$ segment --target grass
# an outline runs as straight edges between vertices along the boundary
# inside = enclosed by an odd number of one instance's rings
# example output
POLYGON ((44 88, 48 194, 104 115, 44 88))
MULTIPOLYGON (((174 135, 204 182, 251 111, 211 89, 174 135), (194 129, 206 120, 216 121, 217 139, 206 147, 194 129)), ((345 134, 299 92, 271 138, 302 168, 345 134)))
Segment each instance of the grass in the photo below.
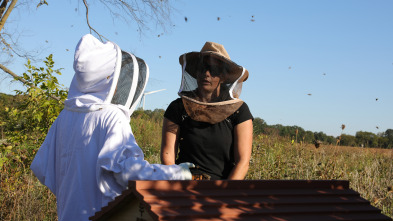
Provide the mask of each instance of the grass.
MULTIPOLYGON (((290 179, 323 180, 327 179, 350 180, 350 188, 359 192, 362 197, 370 201, 372 205, 382 210, 383 214, 393 218, 393 150, 373 149, 324 145, 318 148, 310 144, 291 144, 291 140, 276 136, 261 135, 254 136, 252 157, 248 174, 246 179, 290 179)), ((5 165, 1 168, 0 181, 0 220, 56 220, 56 204, 54 195, 33 176, 27 164, 19 163, 5 165)), ((136 117, 132 120, 131 124, 138 143, 144 151, 146 159, 151 163, 159 163, 159 157, 162 122, 153 119, 136 117)))
POLYGON ((335 146, 331 145, 318 148, 310 144, 302 145, 296 144, 291 146, 290 142, 282 138, 272 138, 265 135, 254 136, 254 141, 252 157, 247 179, 293 179, 316 180, 349 180, 350 184, 350 188, 360 193, 362 197, 370 201, 372 205, 382 210, 382 213, 393 218, 393 149, 379 149, 335 146))
POLYGON ((19 166, 7 164, 1 168, 0 181, 1 179, 0 190, 0 220, 57 220, 56 203, 55 196, 45 186, 41 185, 37 179, 28 168, 28 165, 17 165, 19 166))

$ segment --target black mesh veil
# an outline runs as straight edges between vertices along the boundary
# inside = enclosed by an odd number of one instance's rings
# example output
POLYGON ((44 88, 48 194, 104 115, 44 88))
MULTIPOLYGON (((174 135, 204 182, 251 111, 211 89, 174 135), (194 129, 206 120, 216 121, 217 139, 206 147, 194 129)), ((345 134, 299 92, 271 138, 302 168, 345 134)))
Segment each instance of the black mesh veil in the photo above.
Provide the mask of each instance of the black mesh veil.
POLYGON ((206 53, 204 54, 191 54, 193 59, 187 59, 187 54, 183 54, 182 75, 182 79, 180 88, 178 94, 182 97, 183 103, 188 115, 193 119, 197 121, 207 122, 213 124, 217 123, 225 119, 236 111, 242 105, 243 101, 239 99, 244 79, 246 79, 248 73, 242 66, 236 66, 236 70, 221 57, 210 53, 206 53))
POLYGON ((119 104, 125 106, 126 106, 127 102, 129 98, 133 93, 131 90, 134 79, 133 79, 135 75, 134 64, 133 60, 130 54, 127 53, 122 51, 122 59, 120 73, 117 85, 114 96, 113 95, 112 102, 114 104, 119 104))
POLYGON ((130 110, 130 116, 135 109, 141 97, 146 86, 149 75, 149 70, 147 64, 141 59, 129 53, 122 51, 122 59, 120 72, 116 88, 111 103, 120 105, 124 106, 130 110))
POLYGON ((144 60, 140 59, 141 58, 136 57, 138 64, 139 70, 139 74, 138 81, 135 93, 135 95, 131 104, 131 108, 130 109, 131 113, 135 110, 140 101, 142 97, 148 81, 149 75, 149 69, 147 65, 144 60))
MULTIPOLYGON (((181 85, 179 91, 179 96, 186 96, 190 98, 197 99, 198 97, 197 93, 198 91, 198 79, 203 80, 204 77, 197 77, 202 73, 209 71, 212 76, 220 76, 221 81, 217 90, 219 90, 218 95, 219 95, 216 99, 212 99, 209 103, 216 102, 220 102, 239 99, 241 92, 244 72, 240 75, 236 75, 232 74, 229 66, 219 58, 213 54, 207 55, 201 55, 196 58, 188 65, 185 61, 182 66, 182 78, 181 85)), ((187 54, 183 54, 184 58, 183 61, 187 60, 186 58, 187 54)), ((207 80, 206 84, 211 79, 208 77, 205 77, 207 80)), ((204 83, 199 82, 200 85, 204 83)))

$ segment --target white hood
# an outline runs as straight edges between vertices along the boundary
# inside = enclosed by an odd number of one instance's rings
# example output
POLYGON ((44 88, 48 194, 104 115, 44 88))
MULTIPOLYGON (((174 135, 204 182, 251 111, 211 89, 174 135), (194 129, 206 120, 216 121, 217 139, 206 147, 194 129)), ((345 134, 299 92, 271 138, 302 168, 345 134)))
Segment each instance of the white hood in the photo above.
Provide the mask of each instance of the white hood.
POLYGON ((68 96, 65 102, 65 109, 78 112, 89 112, 98 110, 108 105, 114 105, 120 108, 128 116, 130 116, 138 103, 147 83, 149 72, 147 64, 141 59, 129 53, 122 51, 118 45, 112 42, 102 43, 89 33, 81 38, 76 47, 74 58, 74 66, 75 74, 71 83, 68 96), (122 66, 133 66, 125 71, 130 71, 128 78, 132 78, 129 82, 126 96, 128 97, 124 103, 114 103, 112 99, 116 91, 118 85, 119 77, 122 71, 122 66), (138 63, 144 65, 144 81, 141 85, 139 93, 136 93, 138 79, 141 75, 138 63), (128 64, 122 63, 122 57, 124 62, 124 55, 131 58, 128 64))
POLYGON ((120 50, 118 46, 112 42, 102 43, 92 36, 88 34, 81 39, 76 48, 74 65, 75 75, 72 81, 68 97, 65 103, 65 108, 52 125, 44 141, 31 164, 31 168, 37 178, 55 194, 57 200, 58 220, 86 220, 101 208, 118 196, 126 189, 128 180, 178 180, 191 179, 191 174, 188 169, 177 165, 169 165, 151 164, 145 160, 143 152, 136 142, 130 126, 130 116, 142 95, 145 88, 149 72, 148 67, 143 60, 129 53, 120 50))

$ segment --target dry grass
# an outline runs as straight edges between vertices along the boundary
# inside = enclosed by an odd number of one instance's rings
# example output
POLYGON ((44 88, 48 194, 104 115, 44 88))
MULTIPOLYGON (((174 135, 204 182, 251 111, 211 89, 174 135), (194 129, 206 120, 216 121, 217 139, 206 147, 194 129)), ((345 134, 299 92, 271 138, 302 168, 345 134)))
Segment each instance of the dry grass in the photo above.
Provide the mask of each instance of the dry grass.
MULTIPOLYGON (((372 205, 382 210, 384 214, 393 218, 393 150, 369 149, 349 147, 323 146, 317 149, 312 144, 292 144, 289 140, 275 136, 258 135, 254 137, 253 150, 250 169, 246 179, 309 179, 313 180, 328 179, 349 180, 351 188, 359 192, 362 197, 370 201, 372 205)), ((0 220, 56 220, 56 207, 55 198, 49 190, 40 184, 28 169, 28 165, 20 165, 16 167, 6 167, 1 168, 0 220)), ((159 154, 161 135, 161 124, 148 119, 134 119, 131 124, 138 142, 144 151, 146 159, 151 163, 159 163, 159 154)))
POLYGON ((0 220, 57 220, 57 217, 55 197, 46 187, 40 184, 36 177, 33 176, 32 172, 27 169, 23 171, 17 171, 12 168, 7 167, 3 167, 1 172, 0 199, 0 220))
POLYGON ((246 179, 294 179, 317 180, 349 180, 351 188, 360 193, 362 197, 370 201, 372 205, 382 210, 384 214, 393 218, 393 150, 349 147, 333 146, 323 146, 317 149, 314 145, 291 145, 289 141, 275 139, 262 135, 254 137, 254 143, 250 169, 246 179))

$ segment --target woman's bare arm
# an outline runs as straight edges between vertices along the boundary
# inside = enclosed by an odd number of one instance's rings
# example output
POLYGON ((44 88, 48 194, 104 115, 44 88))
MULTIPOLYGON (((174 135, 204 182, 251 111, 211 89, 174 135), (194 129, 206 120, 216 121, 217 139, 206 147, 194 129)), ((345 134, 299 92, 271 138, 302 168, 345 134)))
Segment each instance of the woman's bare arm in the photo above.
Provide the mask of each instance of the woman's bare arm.
POLYGON ((170 165, 175 164, 176 154, 177 156, 178 137, 180 130, 179 131, 179 126, 168 119, 164 117, 163 124, 162 132, 161 153, 160 152, 161 159, 161 163, 166 165, 170 165))
POLYGON ((246 175, 249 168, 249 163, 251 155, 252 148, 252 144, 253 128, 252 120, 250 119, 235 126, 234 131, 234 150, 235 166, 232 170, 228 178, 228 179, 233 180, 239 180, 244 179, 246 175))

